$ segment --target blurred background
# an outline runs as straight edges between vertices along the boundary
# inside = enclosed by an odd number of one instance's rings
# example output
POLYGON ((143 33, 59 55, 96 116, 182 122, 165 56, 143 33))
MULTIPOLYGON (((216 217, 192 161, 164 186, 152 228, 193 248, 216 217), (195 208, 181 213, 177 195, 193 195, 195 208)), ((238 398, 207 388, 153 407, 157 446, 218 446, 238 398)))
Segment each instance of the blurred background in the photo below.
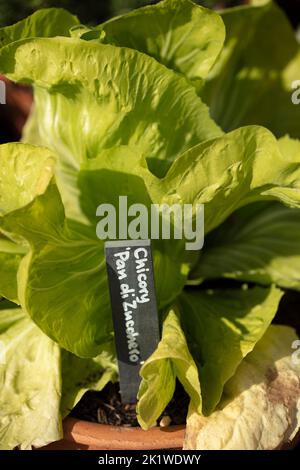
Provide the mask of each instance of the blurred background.
MULTIPOLYGON (((159 0, 66 0, 0 0, 0 27, 13 23, 27 16, 40 8, 53 7, 63 7, 69 10, 80 18, 81 22, 92 25, 97 24, 111 17, 148 4, 158 3, 159 0)), ((300 0, 278 0, 277 3, 285 9, 294 25, 300 24, 300 0)), ((248 2, 247 0, 193 0, 199 4, 209 8, 225 8, 248 2)))
MULTIPOLYGON (((41 8, 54 7, 62 7, 77 15, 81 22, 92 26, 100 23, 114 16, 122 14, 136 8, 151 4, 158 3, 159 0, 0 0, 0 27, 12 24, 26 17, 41 8)), ((7 91, 6 96, 7 102, 7 106, 0 106, 0 143, 18 140, 30 109, 32 100, 31 91, 28 87, 7 83, 7 91)), ((276 0, 279 5, 285 10, 291 22, 295 28, 300 27, 300 0, 276 0)), ((193 0, 198 4, 209 8, 222 9, 243 4, 250 3, 250 0, 193 0)))

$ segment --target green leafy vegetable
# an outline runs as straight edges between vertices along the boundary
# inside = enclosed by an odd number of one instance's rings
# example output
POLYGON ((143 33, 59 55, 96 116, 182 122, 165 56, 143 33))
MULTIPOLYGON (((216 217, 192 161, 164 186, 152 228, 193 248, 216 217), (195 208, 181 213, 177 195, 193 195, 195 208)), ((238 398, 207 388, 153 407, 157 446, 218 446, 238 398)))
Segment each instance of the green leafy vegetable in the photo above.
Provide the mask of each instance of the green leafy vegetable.
MULTIPOLYGON (((294 174, 300 171, 294 164, 283 160, 276 141, 268 131, 254 126, 235 131, 223 137, 195 147, 177 159, 164 179, 158 179, 147 169, 144 159, 137 157, 127 148, 106 152, 97 158, 90 160, 79 173, 79 189, 81 208, 90 221, 91 225, 75 224, 66 218, 61 198, 55 184, 50 184, 44 194, 37 197, 29 204, 0 219, 0 227, 12 236, 22 237, 31 245, 31 251, 22 262, 19 289, 19 294, 22 305, 44 332, 66 349, 80 356, 93 357, 101 353, 102 345, 111 340, 112 326, 102 241, 96 238, 96 209, 100 202, 116 203, 120 194, 129 195, 129 202, 143 202, 147 207, 150 203, 189 204, 205 203, 206 230, 210 230, 243 203, 274 195, 294 205, 299 204, 300 194, 294 174), (260 164, 272 159, 271 176, 260 171, 260 164), (48 214, 45 223, 41 226, 40 213, 48 214), (274 182, 271 186, 268 181, 274 182)), ((158 304, 161 309, 173 301, 183 288, 190 265, 190 255, 185 252, 185 240, 154 240, 155 273, 158 290, 158 304), (173 276, 165 277, 165 269, 160 269, 164 262, 173 276)), ((44 174, 50 179, 48 163, 44 174)), ((38 147, 32 147, 38 155, 38 147)), ((41 180, 46 179, 41 172, 41 180)), ((26 167, 31 168, 29 160, 26 167)))
MULTIPOLYGON (((129 204, 132 200, 144 202, 148 207, 151 201, 149 194, 156 198, 161 197, 161 182, 150 173, 144 161, 140 162, 127 148, 103 154, 101 158, 95 159, 80 172, 79 178, 82 200, 82 206, 87 216, 91 218, 92 225, 77 224, 65 217, 64 208, 57 188, 52 181, 43 194, 36 197, 31 203, 0 218, 0 227, 10 235, 27 241, 31 248, 28 254, 22 261, 19 272, 19 294, 22 305, 42 330, 63 347, 83 357, 94 357, 102 351, 102 346, 112 339, 112 324, 104 256, 104 242, 96 238, 96 208, 100 202, 115 202, 120 190, 129 197, 129 204), (41 214, 48 214, 45 221, 41 226, 40 219, 41 214), (123 158, 125 153, 129 159, 123 158), (136 167, 132 164, 135 159, 136 167)), ((173 300, 183 288, 188 272, 190 256, 184 250, 184 240, 159 240, 154 245, 154 259, 156 278, 159 288, 157 292, 159 305, 161 309, 173 300), (173 277, 165 276, 171 272, 173 277)), ((38 155, 41 150, 37 147, 31 149, 38 155)), ((31 165, 35 164, 34 157, 31 165)), ((31 163, 27 162, 28 169, 31 163)))
POLYGON ((53 8, 49 9, 42 9, 37 11, 27 18, 13 25, 0 28, 0 47, 25 38, 42 37, 69 36, 69 32, 70 28, 79 23, 78 19, 65 10, 60 8, 53 8))
POLYGON ((82 35, 81 38, 86 40, 99 38, 102 43, 127 47, 141 51, 153 57, 160 62, 170 68, 185 75, 190 80, 197 80, 205 78, 215 61, 223 45, 225 34, 224 26, 220 17, 214 12, 199 6, 188 0, 165 0, 159 3, 135 10, 125 15, 112 19, 93 30, 82 35))
MULTIPOLYGON (((273 282, 282 287, 299 289, 300 275, 299 257, 300 253, 299 246, 300 226, 299 211, 286 208, 280 204, 260 203, 244 207, 236 212, 218 228, 206 238, 205 247, 201 254, 201 258, 189 278, 190 284, 199 284, 205 279, 215 279, 223 277, 255 282, 268 285, 273 282)), ((278 141, 280 151, 285 162, 297 169, 297 162, 300 157, 300 141, 285 136, 278 141)))
POLYGON ((62 436, 62 428, 59 416, 61 379, 60 368, 60 354, 58 345, 54 343, 36 327, 32 321, 19 309, 12 309, 8 310, 0 310, 0 340, 2 357, 0 363, 0 450, 13 449, 19 445, 22 449, 29 449, 33 446, 40 447, 54 441, 59 440, 62 436))
POLYGON ((93 359, 81 359, 63 350, 43 333, 39 329, 21 309, 9 308, 6 302, 0 301, 0 308, 0 450, 9 450, 18 447, 22 449, 29 449, 46 445, 51 442, 62 438, 62 429, 61 416, 67 415, 88 389, 101 390, 109 380, 116 380, 116 367, 112 345, 107 345, 102 355, 98 356, 93 359))
POLYGON ((226 30, 226 39, 224 47, 201 92, 204 101, 209 104, 211 114, 216 121, 226 132, 243 125, 256 124, 262 125, 270 129, 279 138, 287 133, 296 138, 300 136, 300 107, 292 104, 292 82, 299 80, 300 68, 300 48, 288 19, 273 1, 260 6, 248 6, 225 10, 222 15, 226 30))
MULTIPOLYGON (((52 169, 55 161, 51 152, 46 149, 38 149, 31 146, 20 144, 8 144, 0 146, 0 218, 7 214, 16 210, 31 202, 34 197, 44 191, 47 186, 52 175, 52 169)), ((20 262, 28 250, 28 246, 22 238, 13 235, 10 239, 0 232, 0 294, 4 297, 18 304, 20 303, 18 296, 17 278, 17 274, 20 262)))
POLYGON ((121 145, 129 145, 133 147, 147 159, 153 161, 152 170, 162 176, 173 161, 181 152, 202 141, 221 135, 221 131, 209 117, 208 109, 197 96, 193 87, 189 86, 183 77, 179 77, 149 57, 136 51, 112 46, 92 43, 72 38, 51 38, 49 39, 33 39, 13 44, 2 49, 0 53, 0 70, 13 80, 30 82, 35 84, 36 91, 35 95, 36 103, 34 117, 40 138, 43 143, 57 152, 59 156, 60 170, 59 178, 67 213, 81 221, 80 211, 76 205, 76 175, 80 165, 89 159, 97 157, 101 150, 121 145), (56 122, 64 122, 63 126, 57 126, 56 122))
POLYGON ((154 425, 166 406, 172 398, 175 388, 175 384, 176 378, 178 378, 191 398, 192 402, 197 410, 201 413, 201 393, 197 367, 189 351, 185 336, 182 330, 177 309, 172 308, 167 313, 164 323, 161 341, 153 355, 146 361, 141 370, 142 381, 140 386, 139 395, 139 401, 137 409, 139 424, 146 429, 154 425))
POLYGON ((183 325, 192 354, 199 368, 199 373, 203 403, 203 414, 210 414, 219 402, 221 398, 224 385, 234 374, 237 368, 247 354, 252 351, 256 343, 263 335, 269 326, 276 313, 283 292, 273 287, 266 289, 257 287, 253 289, 243 290, 236 289, 194 292, 187 291, 181 295, 180 300, 183 325))
POLYGON ((185 203, 205 203, 205 231, 209 232, 220 224, 235 210, 252 202, 267 199, 278 199, 285 204, 295 207, 299 207, 300 199, 300 153, 289 159, 285 158, 280 151, 276 140, 272 134, 264 128, 253 126, 249 126, 233 131, 222 137, 204 143, 192 148, 175 161, 166 178, 167 186, 171 188, 169 192, 177 188, 172 201, 181 201, 185 203))
MULTIPOLYGON (((101 390, 107 382, 118 380, 112 323, 104 256, 104 241, 97 238, 97 207, 105 202, 118 206, 119 196, 127 196, 129 205, 139 203, 149 209, 151 204, 192 205, 192 222, 196 222, 198 204, 204 204, 206 244, 201 253, 186 250, 187 234, 178 239, 172 233, 170 240, 156 239, 152 241, 156 287, 162 337, 157 349, 141 368, 142 383, 139 391, 138 418, 143 429, 152 426, 172 398, 177 378, 182 383, 200 420, 224 404, 224 389, 233 406, 243 398, 244 389, 238 389, 239 397, 231 393, 230 384, 236 383, 257 342, 269 354, 269 345, 260 341, 275 315, 283 292, 270 284, 299 289, 300 277, 300 143, 289 136, 299 137, 300 110, 291 100, 292 81, 300 77, 299 48, 289 24, 278 8, 270 2, 229 10, 222 13, 228 35, 223 50, 224 26, 221 17, 186 0, 166 0, 157 5, 144 8, 91 29, 63 10, 42 10, 16 25, 2 29, 0 33, 0 72, 15 81, 33 84, 35 103, 22 140, 29 143, 0 146, 0 295, 20 305, 25 313, 0 300, 0 340, 5 343, 6 362, 0 366, 0 438, 2 448, 39 446, 61 437, 61 415, 65 416, 88 389, 101 390), (184 288, 187 282, 197 283, 222 277, 250 281, 267 287, 204 290, 201 285, 189 290, 184 288), (211 114, 226 132, 213 121, 211 114)), ((247 424, 242 423, 237 436, 250 433, 247 424)), ((265 436, 261 421, 254 421, 255 430, 265 436)), ((245 448, 257 446, 250 434, 245 448)), ((222 413, 220 422, 232 431, 222 413)), ((197 437, 193 445, 205 442, 197 437)))
POLYGON ((288 327, 280 326, 272 326, 258 343, 255 348, 240 365, 235 375, 226 386, 220 407, 209 417, 200 416, 191 408, 189 414, 184 449, 189 450, 275 450, 283 447, 294 439, 300 427, 299 413, 300 403, 300 388, 299 384, 300 366, 291 361, 291 344, 298 340, 294 330, 288 327))
POLYGON ((206 243, 196 268, 190 275, 191 282, 195 284, 205 279, 216 279, 222 277, 237 279, 267 285, 273 282, 282 287, 300 290, 300 251, 299 247, 300 233, 300 211, 296 209, 289 209, 279 204, 259 203, 241 209, 233 214, 224 224, 216 229, 211 235, 206 238, 206 243))
POLYGON ((33 201, 35 197, 43 193, 47 187, 53 175, 53 170, 55 162, 55 158, 52 152, 45 148, 40 148, 24 144, 14 143, 0 146, 0 159, 1 163, 0 170, 0 216, 2 217, 23 207, 33 201), (11 195, 11 188, 15 189, 11 195))

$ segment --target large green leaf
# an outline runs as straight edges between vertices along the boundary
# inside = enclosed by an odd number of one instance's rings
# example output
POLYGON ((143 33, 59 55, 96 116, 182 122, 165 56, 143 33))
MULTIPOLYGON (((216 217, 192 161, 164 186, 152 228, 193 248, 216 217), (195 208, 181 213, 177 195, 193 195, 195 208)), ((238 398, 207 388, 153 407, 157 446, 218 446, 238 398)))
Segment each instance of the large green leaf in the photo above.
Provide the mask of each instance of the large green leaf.
POLYGON ((86 391, 91 389, 99 391, 111 380, 116 380, 117 374, 117 368, 112 344, 106 344, 102 354, 92 359, 81 359, 64 350, 60 350, 59 346, 44 334, 21 309, 12 308, 8 309, 7 301, 0 303, 0 442, 0 449, 5 450, 17 448, 28 449, 35 447, 39 447, 60 439, 62 435, 61 415, 67 415, 86 391))
MULTIPOLYGON (((205 246, 196 267, 190 275, 190 283, 195 284, 199 283, 206 279, 215 279, 219 277, 225 277, 256 282, 267 285, 273 282, 282 287, 300 289, 300 210, 287 208, 279 204, 271 203, 256 203, 242 208, 234 213, 218 228, 206 237, 205 246)), ((285 136, 278 141, 279 147, 285 161, 295 164, 296 169, 300 158, 300 141, 285 136)), ((299 177, 295 175, 295 182, 299 177)))
POLYGON ((102 351, 102 345, 111 339, 112 328, 103 249, 103 242, 96 240, 95 228, 87 228, 78 224, 75 232, 65 220, 63 207, 56 186, 52 184, 44 194, 36 199, 33 203, 1 220, 2 227, 25 238, 30 244, 31 250, 22 261, 19 270, 19 296, 21 304, 45 333, 66 349, 83 356, 93 357, 102 351), (47 218, 41 225, 40 218, 41 213, 47 214, 47 218))
POLYGON ((62 437, 62 429, 59 410, 60 402, 61 375, 60 370, 60 353, 58 345, 53 342, 37 328, 30 318, 19 309, 12 309, 8 310, 0 310, 0 370, 0 449, 5 450, 13 449, 18 446, 22 449, 28 449, 45 445, 62 437))
MULTIPOLYGON (((80 172, 79 178, 83 209, 92 222, 89 226, 72 222, 65 218, 64 209, 56 186, 52 182, 43 194, 35 198, 33 202, 0 219, 2 229, 14 236, 23 237, 30 245, 31 250, 22 261, 19 272, 19 297, 22 305, 42 330, 66 349, 85 357, 94 357, 102 351, 103 347, 112 337, 112 324, 104 254, 104 242, 96 238, 96 209, 101 202, 117 203, 119 192, 128 196, 128 203, 137 202, 145 203, 148 208, 151 202, 149 194, 158 197, 161 182, 151 174, 145 164, 139 163, 130 150, 121 148, 117 151, 104 153, 99 159, 95 159, 80 172), (41 214, 47 214, 41 225, 41 214), (155 182, 158 189, 152 188, 155 182)), ((183 240, 154 240, 153 251, 158 304, 160 309, 174 300, 184 286, 189 269, 190 255, 185 252, 183 240)))
POLYGON ((225 131, 229 131, 243 125, 256 124, 265 126, 279 137, 287 133, 294 137, 300 137, 300 107, 292 103, 292 83, 300 78, 300 48, 292 28, 284 14, 273 1, 261 6, 248 6, 225 10, 221 13, 226 29, 226 39, 224 48, 208 78, 202 93, 203 98, 209 105, 212 116, 225 131))
MULTIPOLYGON (((11 169, 10 184, 17 187, 22 161, 27 166, 28 184, 26 197, 20 190, 21 200, 7 198, 7 207, 2 203, 7 214, 0 219, 2 229, 14 237, 27 242, 30 246, 30 251, 21 264, 19 272, 19 297, 22 305, 42 330, 63 347, 79 355, 93 357, 101 352, 104 344, 112 339, 112 326, 104 254, 104 243, 96 238, 96 209, 101 202, 117 203, 119 191, 129 198, 129 203, 144 202, 148 208, 151 201, 146 184, 151 188, 155 182, 158 188, 153 194, 159 194, 160 181, 151 174, 143 161, 138 165, 139 160, 127 148, 103 154, 99 159, 95 159, 80 172, 79 181, 83 209, 92 224, 88 226, 66 220, 60 196, 54 183, 49 183, 53 169, 49 162, 49 152, 39 148, 21 144, 11 145, 0 148, 4 157, 2 171, 8 175, 11 169), (29 178, 30 168, 35 179, 29 178), (46 182, 50 185, 45 189, 46 182), (16 156, 19 151, 19 160, 16 156)), ((154 265, 158 288, 157 292, 158 302, 160 308, 174 300, 184 285, 188 271, 188 263, 183 240, 176 240, 174 244, 168 240, 158 241, 154 244, 154 265)))
POLYGON ((180 296, 181 316, 183 326, 191 353, 198 366, 201 388, 204 414, 210 414, 219 402, 221 398, 224 385, 233 375, 244 357, 250 352, 266 331, 276 313, 282 292, 274 287, 268 288, 256 288, 245 290, 234 289, 230 290, 194 291, 186 291, 180 296))
MULTIPOLYGON (((67 214, 72 218, 83 221, 83 217, 79 207, 76 180, 80 165, 90 159, 97 157, 101 150, 121 145, 129 145, 151 162, 153 171, 160 175, 164 174, 171 163, 180 153, 198 143, 223 134, 211 119, 207 108, 196 94, 195 90, 185 80, 150 57, 137 51, 113 46, 93 43, 74 38, 49 38, 45 39, 31 39, 7 46, 0 51, 0 71, 13 80, 35 84, 35 108, 32 119, 36 122, 30 128, 35 128, 34 143, 37 143, 37 134, 43 144, 55 150, 60 157, 57 177, 67 214)), ((27 138, 32 136, 28 131, 27 138)))
POLYGON ((153 57, 160 62, 170 68, 185 75, 189 80, 201 79, 205 77, 214 63, 223 45, 225 37, 225 29, 221 18, 213 11, 199 6, 188 0, 165 0, 155 5, 150 5, 133 11, 123 16, 117 17, 99 26, 95 29, 82 35, 82 39, 93 39, 98 38, 103 43, 127 47, 141 51, 153 57))
POLYGON ((241 209, 236 212, 206 238, 205 246, 199 259, 197 266, 190 275, 190 279, 193 284, 200 282, 205 279, 214 279, 223 277, 255 282, 266 285, 274 283, 282 287, 300 290, 300 210, 288 208, 278 203, 257 203, 241 209))
POLYGON ((299 341, 293 329, 285 326, 271 326, 250 354, 243 360, 234 376, 226 385, 220 406, 210 417, 200 416, 191 406, 187 423, 187 428, 184 447, 187 450, 276 450, 291 442, 295 438, 300 427, 300 388, 299 384, 300 364, 291 360, 291 345, 299 341))
POLYGON ((37 11, 28 17, 13 25, 0 28, 0 47, 25 38, 42 37, 69 36, 69 31, 71 27, 79 23, 78 19, 65 10, 60 8, 53 8, 49 9, 42 9, 37 11))
MULTIPOLYGON (((256 127, 249 127, 198 146, 178 158, 164 179, 159 179, 152 175, 143 158, 124 147, 113 151, 109 150, 83 164, 78 177, 78 186, 81 209, 90 222, 89 226, 71 223, 66 219, 60 196, 55 185, 51 183, 46 192, 22 208, 0 219, 1 228, 12 236, 23 237, 31 246, 31 251, 22 262, 19 274, 19 297, 22 305, 44 332, 66 349, 80 356, 93 357, 100 353, 104 344, 111 340, 112 325, 102 241, 96 238, 96 209, 100 203, 116 203, 120 194, 127 195, 129 204, 138 202, 143 203, 149 208, 150 203, 205 204, 206 227, 207 231, 218 225, 237 208, 252 200, 275 197, 280 198, 286 203, 297 205, 300 199, 300 183, 297 179, 300 170, 297 162, 284 159, 273 136, 266 130, 256 127), (41 225, 41 213, 47 215, 41 225)), ((185 240, 153 240, 154 261, 158 303, 160 310, 173 302, 184 286, 189 269, 193 253, 185 250, 185 240)), ((33 147, 38 154, 39 148, 33 147)))
POLYGON ((88 355, 93 357, 102 351, 101 344, 107 342, 111 335, 112 330, 103 254, 103 244, 97 242, 95 230, 79 226, 75 236, 69 227, 65 227, 64 209, 55 185, 49 182, 53 174, 53 162, 52 153, 47 150, 23 144, 10 144, 0 147, 1 166, 0 171, 6 178, 1 177, 0 194, 2 216, 1 221, 2 229, 7 230, 11 236, 30 244, 31 250, 22 261, 19 271, 19 298, 23 307, 51 338, 60 340, 60 344, 77 353, 76 340, 81 344, 89 343, 88 355), (14 187, 14 198, 8 189, 14 187))
MULTIPOLYGON (((46 149, 41 148, 39 149, 28 145, 18 144, 4 144, 0 148, 0 217, 8 213, 18 209, 32 201, 35 196, 43 192, 47 186, 52 175, 54 163, 53 153, 46 149)), ((0 294, 4 297, 14 302, 19 303, 17 291, 17 272, 21 259, 28 250, 28 248, 24 242, 17 237, 15 241, 9 239, 0 233, 0 294)))
POLYGON ((145 429, 147 429, 155 424, 158 418, 172 398, 175 388, 176 378, 178 378, 191 398, 194 407, 201 413, 201 394, 197 367, 189 351, 185 336, 182 330, 177 308, 171 308, 167 313, 163 323, 162 338, 156 350, 142 367, 141 372, 142 380, 138 396, 139 399, 137 409, 139 423, 145 429))
POLYGON ((189 150, 174 162, 166 177, 161 183, 165 190, 165 199, 169 204, 176 202, 195 204, 204 204, 205 214, 205 232, 207 233, 222 223, 236 209, 249 203, 265 199, 277 199, 287 205, 294 207, 300 207, 300 154, 295 153, 288 156, 281 153, 277 141, 270 132, 263 128, 255 126, 250 126, 236 130, 219 138, 198 145, 189 150))

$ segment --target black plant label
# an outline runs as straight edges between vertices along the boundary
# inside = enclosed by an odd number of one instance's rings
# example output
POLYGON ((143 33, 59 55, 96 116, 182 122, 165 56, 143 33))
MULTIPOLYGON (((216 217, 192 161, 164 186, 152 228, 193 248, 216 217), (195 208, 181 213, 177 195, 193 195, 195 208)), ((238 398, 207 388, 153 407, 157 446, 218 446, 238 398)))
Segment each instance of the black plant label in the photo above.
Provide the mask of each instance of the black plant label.
POLYGON ((159 327, 151 247, 150 240, 124 240, 122 241, 110 241, 105 243, 105 252, 114 329, 116 347, 119 369, 119 375, 121 396, 124 403, 135 403, 141 379, 139 373, 142 365, 156 349, 159 341, 159 327))

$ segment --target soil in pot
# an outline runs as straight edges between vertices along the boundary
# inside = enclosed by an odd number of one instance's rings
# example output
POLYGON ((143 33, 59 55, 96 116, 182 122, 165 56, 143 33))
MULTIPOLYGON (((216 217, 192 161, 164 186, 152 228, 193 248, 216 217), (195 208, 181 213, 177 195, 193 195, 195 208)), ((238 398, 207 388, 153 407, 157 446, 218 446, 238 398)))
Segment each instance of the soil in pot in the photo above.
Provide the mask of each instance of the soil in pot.
POLYGON ((181 449, 183 445, 186 418, 188 409, 189 399, 182 387, 178 382, 173 399, 157 422, 158 425, 147 431, 142 430, 138 424, 137 419, 135 405, 122 404, 118 385, 109 383, 102 392, 87 392, 63 423, 64 433, 64 439, 49 445, 40 450, 159 450, 181 449))
MULTIPOLYGON (((91 391, 87 392, 72 411, 70 416, 82 420, 102 424, 129 427, 139 427, 136 414, 136 405, 122 404, 118 383, 114 384, 110 383, 100 392, 95 392, 91 391)), ((185 425, 188 410, 189 400, 188 396, 179 382, 177 382, 175 392, 173 398, 157 422, 157 424, 163 427, 175 425, 185 425)))

